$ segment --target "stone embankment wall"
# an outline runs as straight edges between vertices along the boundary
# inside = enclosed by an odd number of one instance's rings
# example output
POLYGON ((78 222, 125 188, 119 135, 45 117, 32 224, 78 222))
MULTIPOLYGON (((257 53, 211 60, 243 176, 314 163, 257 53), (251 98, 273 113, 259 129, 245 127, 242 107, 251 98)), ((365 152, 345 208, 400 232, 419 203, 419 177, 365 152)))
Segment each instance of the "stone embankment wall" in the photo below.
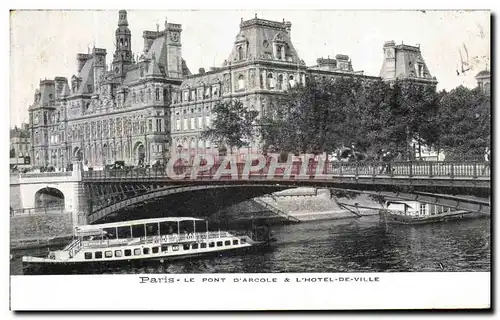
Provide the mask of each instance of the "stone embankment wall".
POLYGON ((70 237, 72 234, 72 217, 71 213, 57 213, 59 214, 50 213, 48 214, 44 214, 22 215, 10 217, 10 228, 11 248, 22 248, 32 246, 38 246, 46 244, 50 239, 70 237))
MULTIPOLYGON (((310 188, 298 188, 280 192, 275 196, 271 196, 263 197, 262 200, 273 206, 302 221, 350 218, 356 217, 355 215, 344 208, 338 206, 334 199, 331 198, 329 190, 325 189, 318 189, 317 192, 310 188)), ((358 214, 365 215, 374 215, 378 214, 378 210, 381 206, 367 196, 361 194, 354 199, 341 198, 337 200, 342 203, 354 205, 356 203, 360 206, 374 208, 373 210, 365 209, 359 209, 358 214)), ((349 207, 352 210, 357 211, 355 208, 349 207)))

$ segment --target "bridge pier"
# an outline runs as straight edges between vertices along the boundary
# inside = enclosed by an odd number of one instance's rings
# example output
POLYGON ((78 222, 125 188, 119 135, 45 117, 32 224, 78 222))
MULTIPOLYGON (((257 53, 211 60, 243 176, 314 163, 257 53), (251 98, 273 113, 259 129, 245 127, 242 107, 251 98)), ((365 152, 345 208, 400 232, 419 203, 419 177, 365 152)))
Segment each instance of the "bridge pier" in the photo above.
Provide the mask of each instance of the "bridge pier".
POLYGON ((82 225, 87 225, 88 205, 88 198, 85 189, 84 185, 82 182, 83 162, 79 161, 73 161, 73 178, 76 182, 73 187, 73 195, 71 203, 72 210, 71 210, 73 226, 82 225))

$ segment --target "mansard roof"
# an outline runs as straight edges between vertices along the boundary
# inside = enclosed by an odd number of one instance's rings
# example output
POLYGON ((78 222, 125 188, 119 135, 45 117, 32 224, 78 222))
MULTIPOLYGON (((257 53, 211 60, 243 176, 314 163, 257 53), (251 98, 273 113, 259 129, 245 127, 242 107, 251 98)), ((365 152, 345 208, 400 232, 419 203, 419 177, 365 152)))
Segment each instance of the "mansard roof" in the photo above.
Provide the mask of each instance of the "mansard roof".
POLYGON ((290 36, 290 30, 291 24, 288 22, 279 22, 255 18, 247 21, 242 21, 240 25, 240 30, 236 37, 234 46, 228 60, 230 62, 236 61, 238 57, 238 47, 241 42, 246 42, 247 44, 246 60, 258 59, 265 58, 269 55, 273 55, 273 43, 277 42, 285 45, 286 49, 287 60, 293 62, 299 62, 300 58, 292 43, 290 36))
POLYGON ((95 59, 96 58, 91 58, 86 61, 83 67, 79 73, 77 77, 81 79, 81 82, 77 92, 74 94, 91 94, 92 92, 93 91, 89 91, 88 85, 94 85, 94 76, 93 67, 95 59))

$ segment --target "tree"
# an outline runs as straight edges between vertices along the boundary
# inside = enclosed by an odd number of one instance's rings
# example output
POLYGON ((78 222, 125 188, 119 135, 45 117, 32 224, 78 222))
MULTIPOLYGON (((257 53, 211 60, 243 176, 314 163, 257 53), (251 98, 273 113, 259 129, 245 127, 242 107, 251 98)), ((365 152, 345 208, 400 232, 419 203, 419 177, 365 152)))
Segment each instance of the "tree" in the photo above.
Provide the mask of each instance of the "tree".
POLYGON ((467 158, 482 159, 486 148, 491 148, 491 103, 490 96, 485 94, 479 89, 470 89, 460 86, 447 93, 442 94, 438 103, 439 108, 439 112, 435 121, 441 130, 439 137, 439 143, 445 152, 447 159, 458 159, 467 158))
POLYGON ((356 93, 361 84, 359 80, 348 77, 336 79, 335 83, 329 80, 318 81, 314 79, 307 81, 306 85, 297 86, 287 91, 285 95, 275 100, 270 106, 260 121, 262 137, 266 148, 271 147, 274 151, 302 153, 320 153, 325 152, 330 153, 345 144, 349 145, 353 137, 353 130, 345 130, 348 126, 352 129, 352 123, 359 118, 359 106, 356 102, 356 93))
POLYGON ((220 147, 227 146, 232 151, 233 148, 240 148, 248 145, 255 135, 254 125, 259 112, 254 110, 249 110, 244 106, 242 102, 237 99, 233 99, 229 100, 218 101, 213 107, 212 112, 214 118, 210 127, 202 131, 202 138, 210 140, 217 143, 220 147))

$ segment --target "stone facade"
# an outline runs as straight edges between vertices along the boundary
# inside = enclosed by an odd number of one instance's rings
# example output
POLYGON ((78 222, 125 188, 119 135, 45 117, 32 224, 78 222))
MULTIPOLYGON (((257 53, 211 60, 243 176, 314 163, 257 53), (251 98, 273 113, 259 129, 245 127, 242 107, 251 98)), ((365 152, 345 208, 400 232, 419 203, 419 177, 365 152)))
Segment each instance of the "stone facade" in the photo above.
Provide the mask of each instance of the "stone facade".
POLYGON ((31 151, 30 136, 30 132, 28 128, 28 124, 22 124, 21 128, 16 127, 10 130, 10 157, 13 158, 29 157, 31 151))
MULTIPOLYGON (((130 47, 131 33, 128 27, 127 12, 122 10, 119 14, 114 56, 110 67, 105 64, 106 50, 97 48, 86 54, 77 54, 77 73, 69 81, 61 76, 51 80, 42 80, 36 93, 33 105, 29 107, 32 144, 32 158, 35 166, 52 166, 63 168, 75 158, 83 160, 86 165, 96 168, 121 160, 130 165, 151 164, 164 161, 172 153, 181 152, 196 153, 217 153, 217 146, 200 138, 202 129, 210 125, 212 107, 218 99, 238 98, 247 107, 258 111, 262 115, 272 100, 297 84, 305 83, 310 77, 334 80, 339 77, 352 76, 375 80, 380 79, 392 81, 397 78, 411 78, 426 83, 438 83, 431 76, 418 47, 402 45, 397 47, 393 41, 385 44, 383 65, 380 77, 368 76, 361 71, 354 71, 351 61, 347 55, 338 55, 334 58, 319 58, 316 65, 308 67, 298 55, 291 40, 291 23, 271 21, 257 18, 242 21, 231 52, 227 60, 219 67, 214 67, 207 71, 200 69, 198 74, 192 75, 182 58, 181 45, 182 25, 165 22, 165 30, 143 31, 144 46, 142 55, 135 61, 130 47)), ((240 153, 259 148, 259 141, 255 139, 250 146, 240 153)))
POLYGON ((476 78, 478 87, 486 93, 491 95, 491 75, 490 71, 486 70, 483 70, 477 74, 475 78, 476 78))

